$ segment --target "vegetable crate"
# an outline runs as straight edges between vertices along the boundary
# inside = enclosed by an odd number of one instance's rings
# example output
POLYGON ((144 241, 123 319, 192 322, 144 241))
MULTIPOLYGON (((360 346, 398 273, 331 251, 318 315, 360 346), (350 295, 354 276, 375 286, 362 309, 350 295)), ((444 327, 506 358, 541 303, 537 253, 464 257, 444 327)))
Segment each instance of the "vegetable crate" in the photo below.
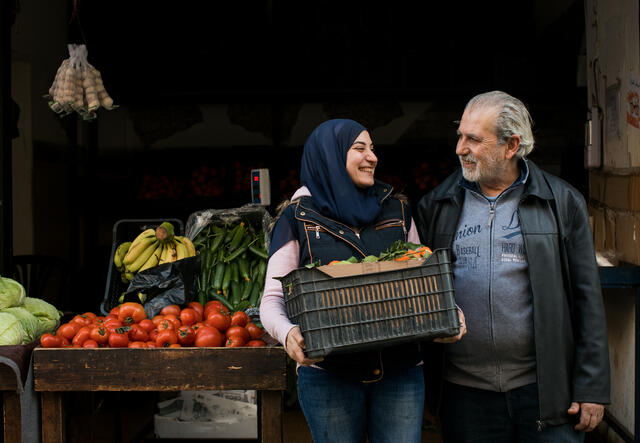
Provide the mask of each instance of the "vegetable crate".
POLYGON ((117 221, 114 225, 113 230, 113 243, 112 245, 106 284, 105 295, 100 307, 100 310, 103 315, 107 315, 110 310, 119 304, 118 300, 122 293, 126 291, 129 283, 123 283, 113 261, 117 247, 122 243, 128 241, 132 241, 143 231, 149 228, 155 228, 163 222, 167 221, 173 224, 176 235, 182 235, 183 229, 183 222, 178 219, 168 218, 170 219, 125 219, 117 221))
MULTIPOLYGON (((436 249, 420 266, 406 266, 406 262, 396 263, 398 269, 361 275, 355 267, 354 275, 332 278, 317 268, 301 268, 293 271, 280 279, 283 285, 287 313, 292 322, 300 326, 306 345, 306 355, 311 358, 323 357, 333 353, 359 351, 384 347, 401 343, 458 335, 460 326, 454 295, 453 279, 449 249, 436 249)), ((357 267, 361 264, 335 266, 357 267)))

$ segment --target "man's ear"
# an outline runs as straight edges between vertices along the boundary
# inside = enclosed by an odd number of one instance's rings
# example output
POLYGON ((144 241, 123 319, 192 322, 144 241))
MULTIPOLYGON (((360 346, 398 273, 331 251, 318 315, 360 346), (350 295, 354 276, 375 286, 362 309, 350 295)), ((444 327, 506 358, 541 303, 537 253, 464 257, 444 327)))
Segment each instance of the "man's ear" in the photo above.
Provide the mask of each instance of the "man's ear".
POLYGON ((512 159, 518 151, 520 145, 520 141, 521 141, 520 135, 516 134, 515 134, 511 136, 507 142, 507 150, 506 155, 507 159, 512 159))

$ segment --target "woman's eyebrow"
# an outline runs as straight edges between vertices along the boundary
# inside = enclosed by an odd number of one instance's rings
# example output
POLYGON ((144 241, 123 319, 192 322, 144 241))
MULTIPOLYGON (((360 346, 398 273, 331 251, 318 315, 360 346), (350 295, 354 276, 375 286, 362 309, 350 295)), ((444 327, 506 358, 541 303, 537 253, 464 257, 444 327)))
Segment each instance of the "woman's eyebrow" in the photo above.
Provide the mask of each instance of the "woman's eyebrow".
POLYGON ((362 141, 357 140, 353 142, 354 146, 356 144, 360 144, 365 146, 366 148, 366 143, 362 141))

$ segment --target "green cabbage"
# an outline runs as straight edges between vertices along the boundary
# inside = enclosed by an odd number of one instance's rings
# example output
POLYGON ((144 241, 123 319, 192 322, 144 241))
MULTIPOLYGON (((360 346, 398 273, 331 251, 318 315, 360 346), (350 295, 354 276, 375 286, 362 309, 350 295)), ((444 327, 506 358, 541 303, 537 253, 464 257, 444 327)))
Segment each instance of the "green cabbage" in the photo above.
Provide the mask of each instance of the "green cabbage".
POLYGON ((16 306, 20 306, 23 302, 26 295, 24 287, 18 282, 9 278, 0 277, 0 310, 3 309, 16 306))
POLYGON ((11 345, 19 345, 23 343, 24 332, 20 323, 16 317, 7 313, 0 312, 0 346, 11 345))
POLYGON ((29 297, 25 297, 23 307, 36 317, 39 323, 39 326, 37 335, 39 336, 45 333, 54 331, 59 326, 60 315, 59 311, 52 305, 41 299, 29 297))
POLYGON ((23 344, 30 343, 39 338, 38 332, 39 330, 39 322, 37 318, 26 309, 23 307, 12 307, 4 310, 2 312, 8 313, 16 317, 20 323, 24 331, 23 344))

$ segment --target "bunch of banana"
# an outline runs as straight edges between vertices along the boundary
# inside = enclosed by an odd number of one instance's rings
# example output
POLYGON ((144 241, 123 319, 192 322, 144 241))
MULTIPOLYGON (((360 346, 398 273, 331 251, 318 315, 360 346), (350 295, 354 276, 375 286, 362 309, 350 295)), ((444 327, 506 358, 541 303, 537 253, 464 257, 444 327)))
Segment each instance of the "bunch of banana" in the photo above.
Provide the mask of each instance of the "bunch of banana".
POLYGON ((195 247, 187 237, 174 235, 174 226, 168 222, 164 222, 155 229, 150 228, 142 232, 131 242, 124 242, 118 246, 114 255, 114 264, 121 273, 121 278, 124 283, 131 281, 136 272, 140 272, 160 264, 171 262, 196 255, 195 247))

